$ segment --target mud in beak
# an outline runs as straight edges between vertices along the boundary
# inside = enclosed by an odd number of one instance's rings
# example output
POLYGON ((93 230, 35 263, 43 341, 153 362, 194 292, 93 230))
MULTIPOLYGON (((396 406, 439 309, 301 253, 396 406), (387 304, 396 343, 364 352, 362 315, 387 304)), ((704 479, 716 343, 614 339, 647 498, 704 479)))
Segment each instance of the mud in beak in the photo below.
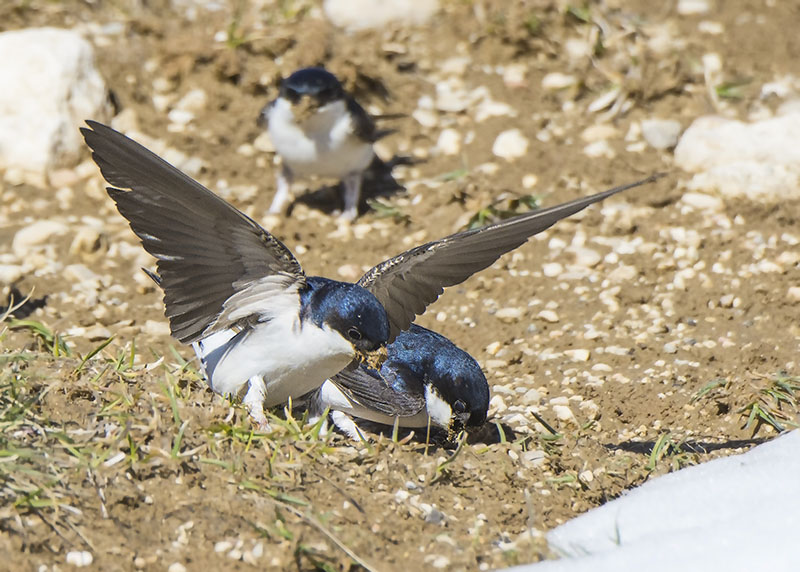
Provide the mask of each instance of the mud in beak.
POLYGON ((299 101, 292 106, 292 113, 297 123, 303 123, 316 113, 319 108, 319 103, 315 98, 305 95, 299 101))
POLYGON ((359 352, 358 356, 362 362, 367 364, 371 368, 377 371, 380 371, 382 365, 388 357, 387 351, 385 346, 381 346, 377 350, 365 352, 359 352))

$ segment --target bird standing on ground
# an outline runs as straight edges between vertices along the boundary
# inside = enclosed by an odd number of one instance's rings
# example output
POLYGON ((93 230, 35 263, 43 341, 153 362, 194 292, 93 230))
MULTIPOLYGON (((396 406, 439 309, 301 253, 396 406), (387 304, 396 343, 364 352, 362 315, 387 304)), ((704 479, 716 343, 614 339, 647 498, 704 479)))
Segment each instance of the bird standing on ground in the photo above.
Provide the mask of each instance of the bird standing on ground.
POLYGON ((296 71, 281 83, 279 97, 263 108, 259 120, 260 125, 266 124, 269 135, 277 153, 282 159, 282 166, 276 181, 276 192, 269 213, 283 213, 290 198, 291 186, 296 175, 303 177, 313 175, 340 179, 344 188, 344 204, 341 216, 347 220, 354 220, 358 214, 363 174, 374 158, 373 143, 391 131, 378 130, 369 114, 348 94, 335 76, 322 68, 312 67, 296 71))
POLYGON ((247 385, 244 403, 257 425, 267 425, 263 409, 310 393, 357 359, 378 372, 386 358, 386 347, 438 298, 445 287, 458 284, 558 221, 619 192, 654 180, 657 176, 548 208, 526 213, 483 228, 465 231, 412 248, 371 268, 356 284, 306 276, 296 258, 280 241, 246 215, 133 140, 100 123, 89 121, 81 130, 94 159, 110 186, 107 191, 147 251, 154 256, 172 335, 181 342, 196 344, 211 389, 225 395, 237 394, 247 385))

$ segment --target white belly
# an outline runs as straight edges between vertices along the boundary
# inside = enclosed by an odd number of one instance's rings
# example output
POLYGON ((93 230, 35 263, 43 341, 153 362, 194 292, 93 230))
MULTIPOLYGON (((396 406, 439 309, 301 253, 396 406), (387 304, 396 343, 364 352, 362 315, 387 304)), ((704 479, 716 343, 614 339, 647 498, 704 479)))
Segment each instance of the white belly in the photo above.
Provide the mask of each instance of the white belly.
POLYGON ((276 151, 294 174, 301 176, 315 175, 340 179, 351 173, 364 171, 371 161, 373 154, 372 145, 361 140, 352 134, 352 126, 343 102, 337 102, 324 107, 301 125, 296 124, 289 102, 278 100, 270 111, 268 121, 268 131, 276 151))
POLYGON ((211 389, 223 395, 237 394, 251 377, 262 376, 266 389, 264 406, 269 407, 285 403, 289 397, 295 399, 317 388, 329 377, 339 372, 353 359, 354 351, 352 345, 336 332, 328 329, 322 329, 309 322, 302 325, 296 316, 284 316, 259 325, 244 333, 236 334, 230 331, 216 333, 195 344, 195 349, 205 365, 204 372, 211 389))

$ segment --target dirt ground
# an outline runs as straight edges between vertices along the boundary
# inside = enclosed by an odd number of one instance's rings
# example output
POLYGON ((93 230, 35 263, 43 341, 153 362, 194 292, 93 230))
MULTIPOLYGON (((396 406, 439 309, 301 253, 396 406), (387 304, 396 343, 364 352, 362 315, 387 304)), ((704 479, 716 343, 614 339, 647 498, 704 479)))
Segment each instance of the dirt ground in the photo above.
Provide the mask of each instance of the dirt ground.
POLYGON ((82 28, 96 46, 97 63, 111 90, 119 128, 140 133, 203 163, 194 176, 269 228, 295 252, 308 274, 354 280, 367 268, 402 250, 463 228, 475 214, 519 209, 531 193, 547 206, 665 170, 667 177, 559 224, 460 286, 451 288, 420 320, 477 357, 487 375, 493 394, 489 425, 456 450, 426 443, 424 434, 398 444, 385 434, 368 443, 352 443, 338 435, 322 437, 290 415, 277 411, 274 434, 255 434, 240 407, 210 393, 195 371, 191 350, 169 339, 160 296, 138 269, 149 263, 89 163, 65 173, 48 189, 4 183, 0 247, 6 256, 16 231, 41 218, 62 221, 70 229, 39 254, 38 266, 14 286, 48 300, 24 322, 7 321, 3 333, 0 456, 0 570, 64 570, 88 554, 97 570, 299 569, 310 570, 490 569, 552 557, 541 534, 651 478, 688 465, 741 451, 796 421, 800 304, 786 293, 798 281, 800 202, 766 205, 741 200, 703 209, 682 200, 688 175, 672 168, 672 153, 645 145, 637 128, 645 118, 677 119, 685 129, 694 118, 719 111, 742 119, 781 102, 760 97, 762 84, 798 74, 800 12, 794 3, 751 0, 714 1, 705 15, 679 15, 675 3, 614 0, 573 5, 555 0, 447 1, 427 26, 345 34, 325 22, 315 1, 219 2, 210 10, 192 2, 47 2, 35 0, 0 4, 0 30, 47 25, 82 28), (368 191, 379 197, 351 227, 336 220, 339 193, 325 181, 304 181, 290 217, 265 217, 274 189, 274 158, 257 143, 259 110, 276 95, 278 78, 311 64, 323 64, 338 75, 362 103, 396 131, 377 147, 383 160, 412 157, 415 163, 393 168, 399 191, 385 175, 368 180, 368 191), (527 154, 511 163, 492 155, 493 141, 508 128, 517 128, 530 140, 527 154), (199 87, 207 97, 181 129, 167 115, 184 95, 199 87), (429 109, 443 84, 463 86, 469 101, 459 110, 429 109), (701 60, 711 51, 721 56, 724 84, 710 98, 701 60), (466 137, 458 154, 436 153, 439 134, 448 127, 466 137), (479 87, 510 107, 489 118, 480 117, 479 87), (542 88, 543 78, 557 72, 577 78, 559 90, 542 88), (592 107, 613 85, 620 86, 617 109, 592 107), (598 141, 604 145, 598 157, 585 150, 598 141), (85 361, 111 335, 114 339, 85 361))

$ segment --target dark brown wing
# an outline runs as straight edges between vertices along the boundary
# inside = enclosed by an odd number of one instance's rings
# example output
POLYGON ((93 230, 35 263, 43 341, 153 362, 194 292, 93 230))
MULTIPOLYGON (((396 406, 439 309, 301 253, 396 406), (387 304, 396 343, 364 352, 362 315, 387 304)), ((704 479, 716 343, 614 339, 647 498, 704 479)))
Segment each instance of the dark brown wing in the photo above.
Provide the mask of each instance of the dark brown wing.
POLYGON ((560 220, 576 213, 590 205, 628 189, 652 182, 663 175, 655 174, 645 179, 552 207, 529 212, 482 228, 465 231, 416 247, 383 262, 369 270, 357 283, 374 294, 387 310, 392 330, 391 340, 401 331, 407 329, 416 317, 440 296, 445 288, 462 282, 478 271, 486 268, 495 262, 501 255, 518 247, 534 235, 545 230, 560 220))
POLYGON ((142 146, 107 126, 87 120, 88 127, 81 131, 103 176, 110 185, 108 192, 146 250, 156 258, 166 310, 173 336, 187 344, 219 329, 223 329, 249 317, 268 318, 276 304, 296 303, 296 292, 305 282, 305 276, 299 263, 288 249, 276 238, 234 207, 142 146))
POLYGON ((349 399, 363 406, 386 415, 394 417, 410 417, 422 411, 426 405, 423 386, 412 373, 403 375, 400 366, 395 363, 395 367, 382 369, 391 379, 386 379, 374 370, 361 366, 343 370, 330 379, 349 399))

